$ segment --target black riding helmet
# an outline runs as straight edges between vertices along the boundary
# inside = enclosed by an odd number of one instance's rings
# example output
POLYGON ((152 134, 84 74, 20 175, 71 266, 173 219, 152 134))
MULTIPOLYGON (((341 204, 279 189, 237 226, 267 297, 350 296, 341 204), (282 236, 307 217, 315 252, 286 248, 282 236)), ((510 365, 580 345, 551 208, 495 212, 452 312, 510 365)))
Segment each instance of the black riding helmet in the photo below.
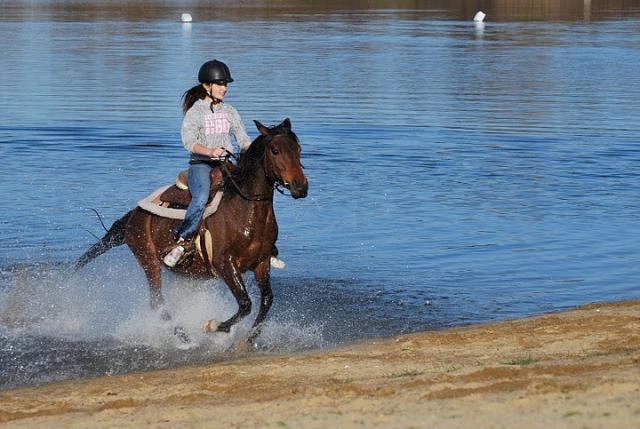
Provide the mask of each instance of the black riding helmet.
POLYGON ((204 63, 201 67, 198 74, 198 79, 200 83, 216 83, 220 82, 229 83, 234 81, 232 77, 229 69, 227 65, 220 61, 216 60, 212 60, 204 63))

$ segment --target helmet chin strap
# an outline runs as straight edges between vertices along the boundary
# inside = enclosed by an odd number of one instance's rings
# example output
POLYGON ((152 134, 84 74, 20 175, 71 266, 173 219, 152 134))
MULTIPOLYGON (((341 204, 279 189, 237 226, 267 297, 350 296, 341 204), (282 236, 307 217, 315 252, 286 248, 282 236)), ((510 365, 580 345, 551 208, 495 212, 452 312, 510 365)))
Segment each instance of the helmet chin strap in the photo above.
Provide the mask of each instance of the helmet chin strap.
POLYGON ((211 90, 208 90, 207 92, 208 96, 212 99, 212 101, 210 105, 210 108, 213 114, 214 108, 213 110, 214 106, 222 102, 222 100, 216 97, 212 94, 211 90))

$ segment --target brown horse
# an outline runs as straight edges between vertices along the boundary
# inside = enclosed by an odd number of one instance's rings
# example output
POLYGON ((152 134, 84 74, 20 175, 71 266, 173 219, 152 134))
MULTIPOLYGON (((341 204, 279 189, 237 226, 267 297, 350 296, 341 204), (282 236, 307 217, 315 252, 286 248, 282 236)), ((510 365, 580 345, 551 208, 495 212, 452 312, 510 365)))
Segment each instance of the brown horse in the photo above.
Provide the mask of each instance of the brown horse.
MULTIPOLYGON (((261 305, 256 319, 249 335, 249 341, 257 336, 271 306, 273 298, 270 282, 270 259, 275 248, 278 231, 273 205, 274 188, 279 185, 288 189, 293 198, 305 198, 309 187, 300 160, 301 149, 297 137, 292 130, 290 120, 286 119, 279 125, 269 129, 255 120, 260 135, 241 156, 232 174, 226 178, 223 199, 215 213, 202 221, 194 243, 198 251, 187 257, 172 270, 179 274, 200 278, 221 277, 229 287, 238 304, 238 310, 232 317, 221 323, 210 320, 204 323, 204 330, 208 332, 229 332, 232 326, 250 313, 252 304, 242 277, 243 272, 253 272, 261 293, 261 305)), ((150 287, 152 309, 162 309, 161 314, 166 321, 172 317, 162 307, 164 300, 161 290, 161 271, 163 254, 176 243, 172 233, 178 224, 178 220, 160 217, 136 207, 114 223, 105 236, 80 257, 76 265, 77 270, 109 249, 126 243, 132 251, 145 273, 150 287)), ((175 333, 186 341, 187 337, 179 327, 175 333)))

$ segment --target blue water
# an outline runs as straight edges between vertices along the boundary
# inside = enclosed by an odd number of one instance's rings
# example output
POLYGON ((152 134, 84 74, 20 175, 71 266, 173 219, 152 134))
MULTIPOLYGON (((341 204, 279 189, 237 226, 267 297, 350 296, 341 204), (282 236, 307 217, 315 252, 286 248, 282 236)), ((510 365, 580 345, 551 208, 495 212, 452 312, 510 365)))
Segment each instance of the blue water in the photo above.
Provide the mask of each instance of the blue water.
POLYGON ((226 99, 240 111, 251 137, 257 136, 252 119, 274 125, 289 116, 301 141, 311 195, 303 201, 277 196, 280 253, 289 268, 273 273, 275 304, 261 340, 263 350, 276 352, 328 346, 356 339, 528 316, 589 303, 640 298, 638 161, 640 157, 640 8, 611 8, 593 1, 590 10, 571 8, 547 16, 538 10, 490 9, 485 26, 476 26, 456 1, 448 10, 425 2, 425 9, 377 8, 340 9, 304 7, 268 11, 249 7, 216 15, 199 2, 191 26, 176 21, 186 4, 154 6, 139 10, 114 7, 118 1, 95 2, 93 8, 83 9, 84 2, 39 2, 31 6, 7 6, 0 21, 0 156, 3 162, 0 178, 0 387, 206 362, 234 357, 227 351, 234 338, 241 338, 248 321, 229 337, 200 335, 199 326, 205 318, 223 319, 236 311, 233 299, 220 282, 189 282, 167 275, 167 296, 176 318, 199 342, 195 350, 178 351, 168 330, 148 308, 148 292, 142 271, 126 248, 115 249, 75 275, 70 266, 103 232, 91 208, 98 210, 109 225, 157 187, 169 183, 187 161, 179 139, 181 94, 194 83, 199 64, 215 56, 230 65, 235 80, 226 99))

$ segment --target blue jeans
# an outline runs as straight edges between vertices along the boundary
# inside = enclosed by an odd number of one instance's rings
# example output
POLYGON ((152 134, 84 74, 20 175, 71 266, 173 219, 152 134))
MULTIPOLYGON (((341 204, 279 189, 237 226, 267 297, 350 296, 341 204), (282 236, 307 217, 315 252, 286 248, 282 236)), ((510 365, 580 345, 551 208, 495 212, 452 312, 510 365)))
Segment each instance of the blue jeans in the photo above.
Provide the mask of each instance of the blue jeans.
POLYGON ((183 238, 188 239, 195 233, 202 218, 209 195, 210 191, 210 174, 212 167, 204 163, 199 163, 195 164, 190 164, 188 172, 188 186, 192 198, 186 212, 185 218, 175 231, 176 235, 183 238))

